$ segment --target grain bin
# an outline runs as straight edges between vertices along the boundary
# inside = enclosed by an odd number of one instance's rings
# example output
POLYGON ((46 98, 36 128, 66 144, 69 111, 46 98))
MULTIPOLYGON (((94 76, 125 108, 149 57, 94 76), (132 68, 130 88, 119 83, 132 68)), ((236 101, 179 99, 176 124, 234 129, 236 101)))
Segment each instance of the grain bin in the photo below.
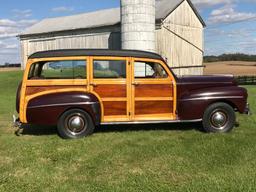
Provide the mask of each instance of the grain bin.
POLYGON ((155 52, 156 45, 155 38, 155 0, 121 0, 121 39, 122 49, 144 50, 145 51, 155 52))

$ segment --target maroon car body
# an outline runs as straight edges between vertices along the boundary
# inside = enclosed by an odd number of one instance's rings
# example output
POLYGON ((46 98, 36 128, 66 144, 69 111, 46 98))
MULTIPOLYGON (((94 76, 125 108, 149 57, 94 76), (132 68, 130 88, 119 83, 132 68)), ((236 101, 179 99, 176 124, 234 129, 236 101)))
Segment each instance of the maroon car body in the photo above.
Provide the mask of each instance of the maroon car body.
MULTIPOLYGON (((144 123, 181 122, 196 122, 202 121, 205 131, 210 132, 227 132, 233 129, 236 120, 235 113, 250 114, 249 104, 247 102, 248 94, 246 89, 238 86, 233 76, 229 75, 223 76, 198 76, 176 77, 172 70, 168 66, 160 55, 153 53, 138 51, 85 50, 57 50, 36 53, 29 57, 29 65, 26 70, 23 80, 17 91, 16 106, 18 114, 22 112, 21 123, 49 125, 54 125, 58 124, 58 129, 61 136, 65 138, 76 138, 88 135, 93 132, 94 127, 101 124, 144 123), (145 62, 144 65, 156 70, 154 74, 142 80, 134 78, 134 74, 130 76, 131 80, 126 76, 121 82, 119 77, 111 80, 105 79, 101 81, 95 81, 102 85, 95 85, 93 67, 97 68, 99 64, 92 62, 94 57, 97 58, 101 57, 113 59, 115 57, 123 59, 127 70, 132 65, 134 70, 135 60, 145 62), (69 81, 52 79, 49 81, 41 74, 44 69, 44 64, 53 59, 65 58, 71 59, 84 56, 83 66, 91 74, 91 78, 78 76, 69 81), (137 98, 139 107, 137 110, 144 113, 142 122, 136 118, 137 112, 131 113, 127 103, 125 103, 128 98, 132 100, 135 104, 134 108, 136 108, 136 99, 129 96, 136 97, 135 91, 140 92, 140 98, 137 98), (109 108, 106 108, 110 118, 116 117, 122 119, 122 121, 103 121, 103 102, 109 108), (157 71, 155 64, 162 69, 162 79, 154 75, 157 71), (173 110, 171 115, 162 118, 160 115, 166 113, 167 110, 173 110), (158 114, 156 120, 144 121, 153 117, 153 114, 158 114), (123 113, 127 116, 127 121, 118 113, 123 113), (127 96, 128 89, 131 90, 131 95, 127 96), (157 111, 149 116, 151 110, 157 111), (64 84, 60 81, 65 81, 71 84, 64 84), (129 88, 127 81, 132 84, 129 88), (109 86, 105 81, 110 81, 109 86), (119 102, 120 106, 114 106, 119 102), (115 85, 115 81, 120 82, 115 85), (112 105, 107 105, 109 101, 112 105), (125 108, 121 105, 124 103, 125 108), (100 91, 99 88, 104 87, 100 91), (90 67, 85 62, 89 63, 90 67), (99 97, 100 94, 103 98, 99 97)), ((20 125, 18 118, 15 122, 20 125)), ((129 73, 134 73, 130 68, 129 73)), ((119 62, 115 67, 120 66, 119 62)), ((58 69, 58 65, 53 69, 58 69)))
POLYGON ((178 101, 178 111, 179 117, 183 120, 195 119, 199 119, 203 117, 204 112, 207 107, 208 106, 214 103, 219 102, 227 103, 233 107, 235 111, 242 113, 248 114, 249 110, 247 103, 248 94, 246 89, 238 86, 233 76, 229 75, 230 76, 194 76, 178 78, 177 81, 178 101), (196 109, 192 113, 190 109, 196 109))

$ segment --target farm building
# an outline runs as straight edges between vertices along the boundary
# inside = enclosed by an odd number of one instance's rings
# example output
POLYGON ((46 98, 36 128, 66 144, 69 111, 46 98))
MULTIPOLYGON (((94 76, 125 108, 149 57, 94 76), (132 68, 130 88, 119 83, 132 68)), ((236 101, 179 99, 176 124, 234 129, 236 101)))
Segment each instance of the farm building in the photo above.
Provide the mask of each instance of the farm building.
MULTIPOLYGON (((121 2, 121 8, 116 8, 81 14, 77 15, 45 19, 29 28, 21 34, 19 36, 21 43, 22 65, 23 69, 28 57, 28 56, 35 52, 39 51, 61 49, 86 48, 104 48, 116 50, 128 47, 126 40, 129 40, 129 36, 123 35, 122 31, 136 27, 131 26, 126 27, 124 21, 129 21, 124 12, 127 10, 129 14, 141 15, 140 11, 148 11, 148 7, 137 9, 134 13, 134 7, 129 10, 121 2)), ((172 67, 177 75, 199 75, 203 73, 203 31, 205 26, 204 22, 190 0, 157 0, 154 4, 154 26, 153 32, 154 36, 154 49, 150 50, 158 53, 167 60, 169 66, 172 67)), ((136 26, 137 34, 147 29, 147 25, 143 23, 148 17, 144 17, 144 20, 137 22, 137 24, 141 22, 141 26, 136 26)), ((142 49, 139 45, 144 43, 138 41, 135 49, 142 49)), ((127 0, 122 2, 134 1, 134 3, 139 1, 127 0)), ((147 0, 141 2, 147 2, 147 0)))

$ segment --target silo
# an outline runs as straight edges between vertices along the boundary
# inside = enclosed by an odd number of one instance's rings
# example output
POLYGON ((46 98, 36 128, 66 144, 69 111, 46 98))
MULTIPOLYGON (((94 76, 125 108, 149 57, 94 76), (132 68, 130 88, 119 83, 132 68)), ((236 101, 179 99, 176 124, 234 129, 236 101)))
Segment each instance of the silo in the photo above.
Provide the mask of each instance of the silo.
POLYGON ((122 49, 144 50, 145 51, 155 52, 155 46, 156 48, 155 39, 155 0, 121 0, 121 31, 122 49))

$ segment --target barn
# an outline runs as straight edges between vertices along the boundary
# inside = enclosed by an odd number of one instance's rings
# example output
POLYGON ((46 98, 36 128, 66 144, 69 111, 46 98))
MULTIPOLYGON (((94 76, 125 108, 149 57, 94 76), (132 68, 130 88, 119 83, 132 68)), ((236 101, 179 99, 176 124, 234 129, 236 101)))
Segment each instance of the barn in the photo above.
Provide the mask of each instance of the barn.
MULTIPOLYGON (((28 56, 35 52, 39 51, 61 49, 86 48, 104 48, 116 50, 122 49, 122 16, 121 12, 122 8, 122 3, 120 8, 116 8, 75 15, 62 17, 45 19, 29 28, 19 35, 21 46, 22 66, 24 69, 28 56)), ((155 29, 153 32, 155 36, 155 51, 167 60, 169 66, 172 67, 175 73, 180 76, 185 75, 201 75, 203 72, 203 34, 205 23, 190 0, 157 0, 155 4, 155 23, 154 21, 155 29)), ((145 29, 143 23, 141 23, 140 29, 145 29)))

